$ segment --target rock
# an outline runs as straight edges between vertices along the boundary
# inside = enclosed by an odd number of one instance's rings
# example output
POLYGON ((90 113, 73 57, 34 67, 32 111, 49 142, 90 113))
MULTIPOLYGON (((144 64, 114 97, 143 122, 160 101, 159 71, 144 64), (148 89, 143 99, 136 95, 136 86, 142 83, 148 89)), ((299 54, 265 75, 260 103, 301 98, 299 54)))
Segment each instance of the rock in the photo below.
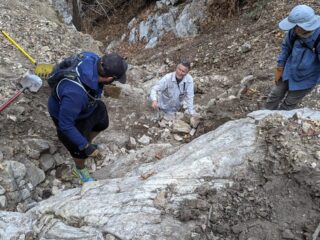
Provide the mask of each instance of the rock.
POLYGON ((174 134, 173 136, 176 141, 183 141, 183 138, 177 134, 174 134))
POLYGON ((20 193, 21 193, 21 196, 22 200, 25 200, 31 196, 31 194, 29 190, 27 189, 22 189, 20 193))
POLYGON ((148 179, 150 177, 155 174, 157 173, 153 170, 150 170, 146 172, 141 175, 141 178, 144 180, 148 179))
POLYGON ((128 29, 130 29, 136 25, 137 21, 137 20, 135 17, 133 18, 132 19, 128 24, 128 29))
POLYGON ((67 161, 59 154, 61 153, 55 153, 53 156, 54 160, 54 164, 55 166, 59 166, 65 163, 67 161))
POLYGON ((295 236, 290 229, 285 229, 282 233, 282 238, 285 239, 295 239, 295 236))
POLYGON ((129 140, 128 145, 128 149, 135 149, 137 144, 136 139, 132 137, 130 137, 129 140))
POLYGON ((251 51, 252 46, 251 45, 249 42, 244 43, 241 47, 241 51, 242 53, 246 53, 250 51, 251 51))
POLYGON ((144 135, 139 139, 138 138, 138 142, 144 145, 149 145, 151 140, 152 139, 148 136, 144 135))
POLYGON ((318 160, 320 160, 320 151, 316 151, 315 154, 315 158, 318 160))
POLYGON ((2 196, 4 195, 0 196, 0 209, 5 209, 7 206, 7 201, 6 196, 2 196))
POLYGON ((198 126, 200 122, 200 118, 196 116, 191 116, 190 120, 190 124, 192 128, 196 129, 198 126))
POLYGON ((33 186, 37 186, 39 184, 43 181, 45 180, 45 175, 44 171, 40 169, 30 161, 25 159, 24 161, 26 169, 26 178, 30 181, 33 186))
POLYGON ((162 192, 159 192, 153 202, 156 207, 159 208, 165 208, 165 206, 167 202, 166 197, 166 192, 164 191, 160 191, 162 192))
POLYGON ((26 152, 29 157, 35 159, 39 159, 41 154, 42 153, 43 153, 50 150, 50 146, 49 142, 43 139, 25 139, 27 140, 23 140, 23 142, 26 146, 26 152))
POLYGON ((161 133, 161 139, 166 140, 170 139, 171 138, 171 134, 169 129, 165 128, 167 129, 163 129, 165 130, 161 133))
POLYGON ((19 182, 25 177, 27 170, 24 164, 20 163, 21 162, 11 161, 5 161, 4 164, 5 168, 7 173, 14 178, 16 182, 19 182))
POLYGON ((181 120, 176 120, 173 122, 172 131, 175 133, 188 133, 192 130, 191 129, 190 125, 181 120))
POLYGON ((5 194, 6 190, 4 187, 0 185, 0 195, 1 195, 5 194))
POLYGON ((145 47, 146 49, 151 48, 153 48, 157 45, 158 37, 155 37, 151 38, 145 47))
POLYGON ((45 154, 41 155, 39 162, 40 162, 39 165, 42 170, 46 172, 48 170, 54 167, 55 161, 55 157, 50 154, 45 154))
POLYGON ((191 135, 189 136, 194 136, 195 132, 196 134, 196 129, 192 128, 189 134, 191 135))

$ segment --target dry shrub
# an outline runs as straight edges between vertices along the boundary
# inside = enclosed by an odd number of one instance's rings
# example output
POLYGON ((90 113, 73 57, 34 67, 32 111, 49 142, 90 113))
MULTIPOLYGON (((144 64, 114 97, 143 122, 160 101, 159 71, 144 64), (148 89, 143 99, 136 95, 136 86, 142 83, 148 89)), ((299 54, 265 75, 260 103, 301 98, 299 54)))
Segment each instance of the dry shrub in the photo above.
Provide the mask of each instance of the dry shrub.
POLYGON ((209 12, 211 16, 211 19, 214 20, 224 18, 228 18, 233 16, 239 12, 239 0, 214 0, 210 3, 209 8, 209 12))

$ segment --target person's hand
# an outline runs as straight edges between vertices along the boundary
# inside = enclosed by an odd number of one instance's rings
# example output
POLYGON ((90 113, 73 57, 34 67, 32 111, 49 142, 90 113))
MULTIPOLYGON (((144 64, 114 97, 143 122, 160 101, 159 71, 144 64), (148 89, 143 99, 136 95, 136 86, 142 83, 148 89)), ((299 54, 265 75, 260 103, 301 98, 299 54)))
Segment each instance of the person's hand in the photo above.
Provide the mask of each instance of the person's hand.
POLYGON ((158 106, 157 101, 152 101, 151 107, 154 109, 158 109, 158 106))
POLYGON ((98 159, 102 159, 102 155, 99 150, 97 145, 95 144, 88 144, 84 150, 86 155, 89 157, 95 158, 98 159))
POLYGON ((277 85, 280 80, 282 77, 284 69, 283 67, 277 67, 275 73, 275 77, 274 81, 276 85, 277 85))

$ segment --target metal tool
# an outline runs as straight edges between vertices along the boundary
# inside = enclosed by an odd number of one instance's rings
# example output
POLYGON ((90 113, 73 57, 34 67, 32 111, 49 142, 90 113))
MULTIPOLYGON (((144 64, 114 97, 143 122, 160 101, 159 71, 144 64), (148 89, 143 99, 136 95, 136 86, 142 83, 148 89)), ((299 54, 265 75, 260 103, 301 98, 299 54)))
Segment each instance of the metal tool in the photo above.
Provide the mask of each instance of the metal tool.
POLYGON ((36 60, 29 55, 11 36, 6 32, 2 30, 1 29, 1 33, 19 50, 35 65, 35 71, 34 69, 35 74, 43 78, 46 78, 51 73, 53 69, 53 65, 52 64, 40 63, 40 64, 36 62, 36 60))
POLYGON ((38 92, 42 85, 42 79, 38 76, 27 72, 22 78, 20 82, 22 89, 16 92, 13 96, 0 106, 0 112, 1 112, 6 108, 15 100, 27 89, 31 92, 36 93, 34 92, 38 92))

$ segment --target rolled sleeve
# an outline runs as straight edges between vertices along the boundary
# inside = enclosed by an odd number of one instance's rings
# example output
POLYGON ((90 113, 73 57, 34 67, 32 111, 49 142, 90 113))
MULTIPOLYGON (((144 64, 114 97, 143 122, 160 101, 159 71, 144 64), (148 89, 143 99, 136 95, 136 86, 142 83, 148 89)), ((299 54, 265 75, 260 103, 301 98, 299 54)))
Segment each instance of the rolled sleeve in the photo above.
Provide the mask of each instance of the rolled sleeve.
POLYGON ((193 102, 194 102, 194 85, 192 77, 190 77, 189 82, 187 89, 186 96, 186 102, 188 110, 190 114, 195 114, 193 102))
POLYGON ((278 57, 277 62, 277 67, 284 67, 287 61, 287 60, 291 53, 293 46, 291 46, 289 35, 289 31, 285 36, 282 42, 281 49, 281 51, 278 57))
POLYGON ((165 76, 158 81, 157 82, 152 88, 151 90, 150 97, 151 101, 157 101, 157 96, 158 92, 162 92, 166 87, 167 75, 165 76))

